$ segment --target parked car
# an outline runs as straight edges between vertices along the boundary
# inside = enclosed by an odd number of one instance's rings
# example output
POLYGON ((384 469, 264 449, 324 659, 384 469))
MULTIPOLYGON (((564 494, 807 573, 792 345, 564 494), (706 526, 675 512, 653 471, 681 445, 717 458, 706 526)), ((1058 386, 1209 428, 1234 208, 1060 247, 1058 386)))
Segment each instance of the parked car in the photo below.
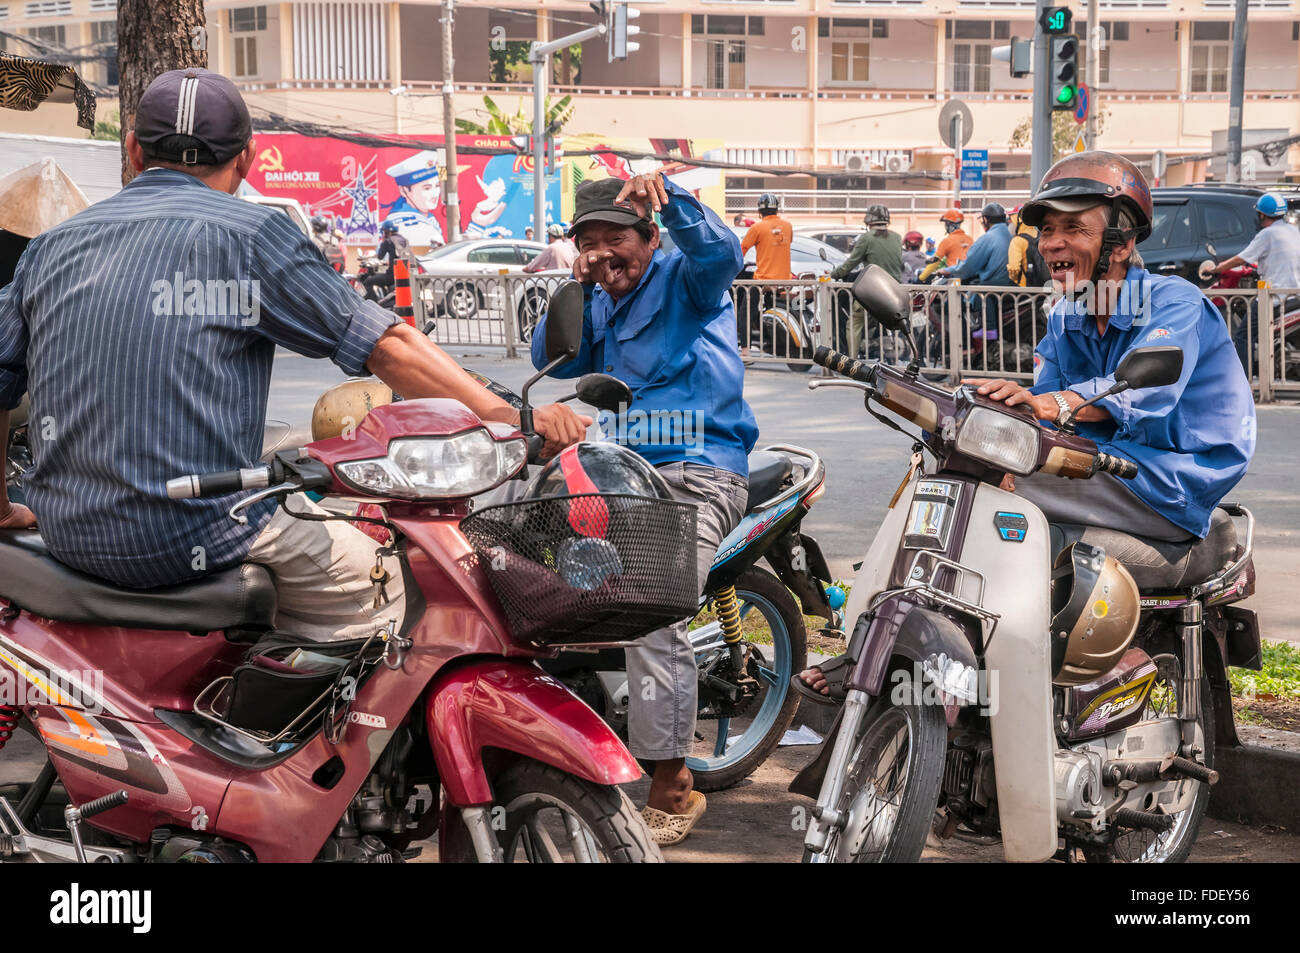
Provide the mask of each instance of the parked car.
MULTIPOLYGON (((1179 276, 1198 284, 1198 267, 1207 257, 1222 261, 1241 252, 1257 232, 1255 202, 1267 189, 1256 186, 1207 183, 1194 185, 1156 188, 1152 190, 1154 209, 1151 235, 1138 246, 1147 270, 1154 274, 1179 276)), ((1300 191, 1284 187, 1278 190, 1287 197, 1289 212, 1300 214, 1300 191)))
POLYGON ((245 194, 240 197, 248 202, 279 210, 289 217, 298 229, 309 238, 311 237, 310 221, 302 205, 295 199, 253 194, 245 194))
POLYGON ((502 282, 491 280, 503 271, 512 276, 525 276, 523 266, 533 260, 547 246, 541 242, 511 239, 481 239, 456 242, 439 248, 416 259, 422 274, 436 279, 426 285, 425 300, 434 309, 453 319, 466 320, 478 317, 504 318, 505 301, 502 289, 508 286, 513 290, 520 340, 529 341, 532 328, 548 305, 550 289, 569 272, 561 270, 539 272, 518 281, 502 282))
MULTIPOLYGON (((795 232, 791 247, 791 267, 794 275, 803 278, 819 276, 830 272, 848 256, 827 244, 795 232)), ((756 260, 755 249, 751 248, 745 255, 745 265, 737 278, 752 279, 756 260)), ((660 230, 661 247, 666 252, 673 250, 675 246, 666 230, 660 230)), ((737 227, 732 229, 741 239, 748 229, 737 227)))
POLYGON ((847 256, 854 244, 861 235, 864 229, 860 227, 848 225, 811 225, 809 226, 796 226, 795 230, 796 236, 804 236, 824 243, 838 250, 847 256))

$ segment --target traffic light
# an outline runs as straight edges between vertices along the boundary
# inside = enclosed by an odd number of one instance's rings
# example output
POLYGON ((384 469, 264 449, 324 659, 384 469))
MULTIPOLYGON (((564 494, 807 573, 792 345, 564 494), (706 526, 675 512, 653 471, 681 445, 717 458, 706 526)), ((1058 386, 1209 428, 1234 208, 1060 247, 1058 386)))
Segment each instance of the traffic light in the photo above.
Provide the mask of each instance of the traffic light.
POLYGON ((1039 22, 1044 34, 1053 35, 1069 33, 1072 20, 1072 11, 1067 7, 1054 7, 1045 9, 1040 13, 1039 22))
POLYGON ((629 53, 639 50, 639 43, 629 41, 629 37, 640 33, 640 28, 628 22, 640 16, 640 11, 629 7, 626 2, 610 3, 607 8, 607 27, 608 57, 610 61, 625 59, 629 53))
POLYGON ((1068 35, 1053 35, 1049 37, 1049 96, 1052 110, 1075 110, 1078 96, 1077 73, 1078 42, 1076 37, 1068 35))

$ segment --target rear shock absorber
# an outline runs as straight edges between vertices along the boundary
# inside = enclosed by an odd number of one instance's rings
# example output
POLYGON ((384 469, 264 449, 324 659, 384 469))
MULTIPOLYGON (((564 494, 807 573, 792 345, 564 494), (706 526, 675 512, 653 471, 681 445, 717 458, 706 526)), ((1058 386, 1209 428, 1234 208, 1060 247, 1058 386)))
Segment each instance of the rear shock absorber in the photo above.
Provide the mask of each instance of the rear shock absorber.
POLYGON ((742 673, 743 659, 741 647, 742 635, 739 609, 734 586, 727 586, 715 595, 715 604, 722 630, 724 642, 730 647, 730 655, 734 671, 738 674, 742 673))
POLYGON ((0 704, 0 749, 3 749, 5 745, 16 729, 22 713, 19 708, 0 704))

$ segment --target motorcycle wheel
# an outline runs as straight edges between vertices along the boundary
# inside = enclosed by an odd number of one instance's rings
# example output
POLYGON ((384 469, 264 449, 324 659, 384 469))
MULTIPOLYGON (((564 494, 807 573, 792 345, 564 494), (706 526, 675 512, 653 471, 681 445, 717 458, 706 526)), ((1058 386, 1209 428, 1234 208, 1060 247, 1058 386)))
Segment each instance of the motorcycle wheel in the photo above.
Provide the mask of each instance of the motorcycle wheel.
POLYGON ((533 331, 539 321, 546 310, 549 302, 549 297, 545 291, 538 289, 530 289, 524 296, 518 309, 518 340, 524 343, 531 343, 533 331))
MULTIPOLYGON (((914 695, 911 674, 905 671, 901 683, 887 678, 891 693, 876 700, 864 718, 837 808, 848 816, 844 829, 832 831, 824 853, 835 863, 913 863, 919 861, 929 833, 940 793, 946 750, 947 730, 943 707, 918 701, 894 705, 889 696, 908 698, 914 695)), ((805 849, 804 862, 811 860, 811 853, 805 849)))
MULTIPOLYGON (((1125 830, 1118 834, 1108 849, 1085 848, 1084 855, 1089 862, 1150 863, 1184 863, 1195 843, 1201 822, 1206 812, 1210 795, 1210 786, 1203 782, 1195 782, 1198 789, 1192 805, 1175 815, 1175 822, 1170 830, 1159 833, 1143 830, 1125 830)), ((1202 677, 1200 684, 1201 714, 1198 724, 1205 753, 1204 760, 1208 767, 1214 767, 1214 702, 1207 678, 1202 677)), ((1175 668, 1173 676, 1163 675, 1170 700, 1165 707, 1167 711, 1177 712, 1176 694, 1179 683, 1175 668)), ((1158 717, 1162 712, 1152 710, 1152 703, 1149 699, 1144 717, 1158 717)))
POLYGON ((768 758, 792 723, 798 708, 799 696, 789 688, 790 676, 804 668, 807 660, 806 631, 798 604, 784 584, 773 573, 752 566, 734 583, 742 621, 752 612, 759 611, 772 637, 772 646, 752 645, 759 676, 765 687, 747 710, 752 713, 738 738, 734 735, 732 723, 741 719, 710 719, 697 722, 697 733, 711 724, 717 728, 701 742, 713 752, 706 757, 687 757, 687 765, 693 773, 695 786, 704 793, 732 787, 751 774, 768 758))
MULTIPOLYGON (((619 787, 594 784, 533 760, 522 760, 516 762, 494 779, 493 831, 502 848, 506 863, 610 862, 615 863, 663 863, 663 858, 639 812, 619 787)), ((477 862, 466 826, 458 819, 450 825, 446 843, 439 844, 440 862, 477 862)))

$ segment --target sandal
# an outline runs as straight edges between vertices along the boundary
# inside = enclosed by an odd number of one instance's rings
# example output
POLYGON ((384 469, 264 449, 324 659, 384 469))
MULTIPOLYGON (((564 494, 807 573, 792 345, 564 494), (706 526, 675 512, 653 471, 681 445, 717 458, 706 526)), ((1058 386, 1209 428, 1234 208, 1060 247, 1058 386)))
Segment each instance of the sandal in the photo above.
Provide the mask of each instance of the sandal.
POLYGON ((694 789, 688 797, 686 815, 672 815, 648 805, 642 808, 641 814, 654 842, 659 846, 670 846, 681 842, 690 832, 705 812, 707 803, 704 795, 694 789))
POLYGON ((798 672, 790 677, 790 685, 799 694, 816 703, 826 705, 837 705, 843 702, 847 694, 844 683, 853 670, 855 662, 848 654, 844 654, 817 665, 809 666, 820 671, 827 682, 830 694, 824 694, 805 683, 798 672))

